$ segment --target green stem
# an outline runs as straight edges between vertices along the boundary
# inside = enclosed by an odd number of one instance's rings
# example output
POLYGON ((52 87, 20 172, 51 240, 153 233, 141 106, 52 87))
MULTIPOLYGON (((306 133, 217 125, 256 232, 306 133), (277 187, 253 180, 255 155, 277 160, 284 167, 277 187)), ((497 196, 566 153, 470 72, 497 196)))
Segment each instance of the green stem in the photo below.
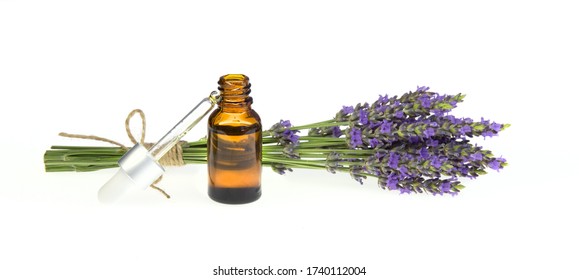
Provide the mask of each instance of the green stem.
POLYGON ((325 141, 345 142, 345 138, 339 138, 323 136, 300 136, 299 138, 300 140, 319 141, 323 139, 325 141))
POLYGON ((325 162, 304 161, 299 159, 293 159, 277 157, 267 157, 267 156, 262 158, 262 162, 268 164, 283 164, 287 166, 288 167, 305 168, 314 169, 325 169, 325 162))
POLYGON ((336 122, 336 121, 332 119, 333 120, 328 120, 321 122, 304 125, 298 126, 294 126, 290 128, 293 130, 298 130, 314 128, 323 127, 342 126, 350 125, 349 124, 349 122, 336 122))

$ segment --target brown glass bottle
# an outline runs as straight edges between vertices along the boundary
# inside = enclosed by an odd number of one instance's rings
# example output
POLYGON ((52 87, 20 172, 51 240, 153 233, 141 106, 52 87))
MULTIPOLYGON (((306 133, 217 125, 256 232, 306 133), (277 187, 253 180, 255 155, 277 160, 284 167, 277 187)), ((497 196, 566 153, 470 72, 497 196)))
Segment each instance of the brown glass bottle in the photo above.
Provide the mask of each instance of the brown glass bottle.
POLYGON ((216 110, 210 115, 208 123, 208 136, 207 151, 209 196, 216 201, 229 204, 239 204, 253 202, 261 197, 261 190, 262 130, 260 117, 251 107, 252 101, 249 78, 241 74, 230 74, 221 77, 218 82, 221 95, 221 99, 216 110))

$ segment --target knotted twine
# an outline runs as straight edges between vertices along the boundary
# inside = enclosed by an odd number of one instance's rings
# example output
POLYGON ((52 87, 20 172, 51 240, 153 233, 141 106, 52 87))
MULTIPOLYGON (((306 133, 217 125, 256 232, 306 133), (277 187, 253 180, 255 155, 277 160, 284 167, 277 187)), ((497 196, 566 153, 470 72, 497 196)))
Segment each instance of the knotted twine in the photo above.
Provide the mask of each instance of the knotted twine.
MULTIPOLYGON (((146 128, 146 120, 144 112, 139 109, 133 109, 128 115, 125 121, 125 130, 130 140, 133 144, 137 144, 137 141, 133 135, 130 128, 130 122, 135 114, 139 114, 141 121, 141 137, 139 143, 145 147, 148 151, 154 144, 154 143, 145 142, 146 128)), ((163 166, 181 166, 185 165, 183 158, 183 144, 188 143, 185 141, 181 141, 169 150, 158 162, 163 166)), ((70 133, 60 132, 59 136, 70 138, 93 140, 110 143, 128 151, 128 147, 116 141, 102 137, 91 135, 69 134, 70 133)), ((156 185, 161 181, 163 176, 161 175, 158 179, 153 182, 150 187, 157 190, 163 194, 167 198, 171 197, 162 189, 156 185)))

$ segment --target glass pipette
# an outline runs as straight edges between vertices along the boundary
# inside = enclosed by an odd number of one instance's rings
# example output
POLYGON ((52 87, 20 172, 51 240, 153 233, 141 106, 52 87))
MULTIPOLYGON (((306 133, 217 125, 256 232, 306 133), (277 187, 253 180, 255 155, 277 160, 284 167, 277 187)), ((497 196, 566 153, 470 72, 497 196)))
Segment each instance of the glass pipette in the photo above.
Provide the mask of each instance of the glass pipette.
POLYGON ((220 99, 220 95, 217 91, 213 91, 209 96, 204 98, 190 111, 167 133, 155 144, 148 150, 142 145, 138 143, 133 146, 119 161, 119 169, 115 175, 106 183, 101 187, 98 193, 98 200, 104 203, 111 203, 117 200, 130 189, 135 186, 142 188, 146 188, 156 180, 164 173, 164 169, 159 163, 160 159, 168 152, 197 124, 209 113, 210 113, 220 99))

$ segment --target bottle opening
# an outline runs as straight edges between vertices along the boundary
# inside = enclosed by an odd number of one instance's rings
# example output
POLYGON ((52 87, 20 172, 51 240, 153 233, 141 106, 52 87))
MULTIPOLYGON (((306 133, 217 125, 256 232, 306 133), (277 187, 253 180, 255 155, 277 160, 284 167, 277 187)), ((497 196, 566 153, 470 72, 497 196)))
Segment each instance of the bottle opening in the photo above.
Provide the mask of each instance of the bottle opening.
POLYGON ((220 78, 226 81, 248 81, 249 79, 248 77, 242 74, 228 74, 223 76, 220 78))
POLYGON ((251 92, 249 79, 246 75, 240 74, 228 74, 221 77, 218 82, 219 85, 218 89, 222 92, 222 101, 219 106, 238 107, 244 107, 252 103, 252 98, 248 96, 251 92))
POLYGON ((219 86, 219 90, 228 95, 249 94, 251 90, 249 90, 251 85, 248 77, 242 74, 229 74, 221 77, 218 82, 219 86))

